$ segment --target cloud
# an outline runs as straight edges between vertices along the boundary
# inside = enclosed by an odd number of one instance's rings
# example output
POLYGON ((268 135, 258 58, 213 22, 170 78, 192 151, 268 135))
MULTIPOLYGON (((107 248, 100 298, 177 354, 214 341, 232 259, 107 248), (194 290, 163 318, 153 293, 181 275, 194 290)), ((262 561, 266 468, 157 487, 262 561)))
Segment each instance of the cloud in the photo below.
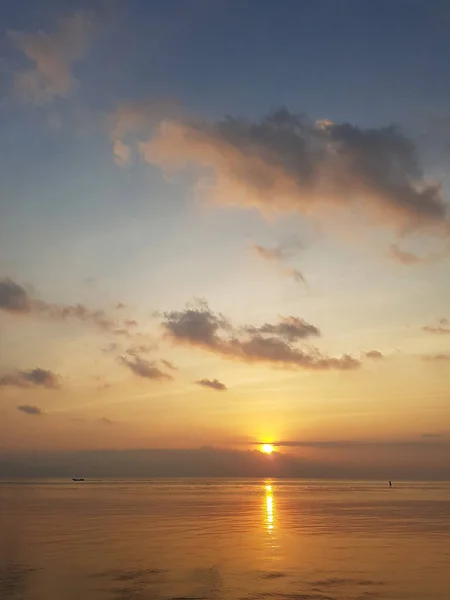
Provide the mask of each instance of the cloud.
POLYGON ((172 370, 178 370, 177 368, 172 362, 165 359, 161 359, 160 361, 163 365, 172 370))
POLYGON ((14 89, 18 96, 24 101, 36 104, 43 104, 47 103, 56 97, 65 97, 78 84, 71 71, 72 63, 82 60, 86 53, 94 32, 92 13, 81 11, 77 11, 70 16, 59 19, 55 31, 51 34, 40 31, 36 33, 10 32, 10 37, 16 46, 33 65, 32 68, 18 72, 14 78, 14 89))
POLYGON ((0 377, 0 386, 11 386, 25 388, 34 386, 43 387, 51 389, 57 389, 60 387, 58 375, 57 375, 51 371, 39 368, 37 368, 30 370, 19 370, 8 373, 0 377))
POLYGON ((301 271, 293 267, 284 264, 285 259, 289 257, 293 250, 302 248, 302 246, 298 240, 292 240, 289 244, 289 242, 270 248, 265 247, 255 243, 252 243, 252 247, 254 251, 259 257, 276 265, 278 269, 281 273, 299 283, 302 283, 306 285, 306 281, 301 271))
POLYGON ((128 319, 124 321, 124 325, 127 327, 136 327, 138 324, 136 320, 132 319, 128 319))
POLYGON ((122 167, 127 165, 131 162, 132 148, 125 140, 139 136, 148 136, 163 118, 176 115, 180 111, 177 103, 170 99, 150 99, 145 101, 123 101, 117 104, 113 112, 107 116, 106 125, 113 148, 113 152, 116 164, 122 167))
POLYGON ((298 367, 321 370, 332 369, 353 369, 360 366, 360 362, 348 355, 337 358, 324 356, 315 348, 309 346, 297 347, 294 343, 309 336, 319 335, 319 329, 295 317, 281 317, 280 322, 276 324, 265 324, 261 326, 245 326, 236 331, 223 315, 212 312, 204 301, 196 306, 187 308, 183 311, 165 312, 162 324, 167 336, 175 343, 199 347, 227 358, 240 360, 245 362, 268 363, 285 367, 298 367))
POLYGON ((142 157, 149 163, 165 169, 184 169, 193 167, 198 175, 199 191, 213 202, 244 208, 256 208, 267 214, 290 211, 329 219, 331 209, 357 210, 370 216, 372 224, 386 225, 400 232, 419 230, 447 235, 450 229, 447 207, 442 197, 440 184, 426 180, 421 170, 413 143, 397 127, 363 128, 347 123, 340 124, 330 123, 323 127, 286 109, 282 109, 271 113, 256 121, 230 117, 215 122, 166 119, 160 125, 156 135, 138 146, 142 157))
POLYGON ((417 256, 409 252, 403 250, 399 248, 397 244, 392 244, 390 247, 389 255, 392 260, 399 263, 407 266, 419 263, 424 262, 424 259, 417 256))
POLYGON ((113 150, 116 164, 120 166, 124 166, 129 164, 131 157, 131 148, 120 140, 115 140, 113 146, 113 150))
POLYGON ((223 383, 219 381, 216 379, 212 380, 205 378, 194 382, 197 384, 203 387, 210 388, 219 391, 225 391, 227 390, 227 386, 223 383))
POLYGON ((435 334, 450 334, 450 324, 448 319, 446 318, 442 318, 438 321, 438 325, 427 325, 422 328, 424 331, 435 334))
POLYGON ((24 404, 26 405, 21 405, 17 406, 17 410, 24 413, 29 415, 40 416, 44 414, 40 408, 36 406, 28 405, 24 404))
POLYGON ((150 362, 138 356, 134 356, 130 359, 122 356, 118 360, 132 371, 136 375, 143 378, 158 380, 172 380, 173 378, 168 374, 163 372, 155 365, 155 361, 150 362))
POLYGON ((57 321, 78 320, 93 325, 99 329, 120 336, 135 337, 139 337, 140 334, 131 333, 130 329, 134 328, 137 323, 132 320, 125 320, 122 327, 118 327, 117 323, 102 310, 93 310, 82 304, 69 305, 49 303, 32 297, 26 290, 26 289, 9 278, 4 278, 0 280, 0 309, 11 314, 20 315, 29 315, 40 316, 57 321))
POLYGON ((218 335, 219 330, 226 330, 230 329, 230 325, 223 315, 211 312, 206 302, 202 301, 198 306, 179 312, 175 311, 164 313, 164 319, 163 326, 167 333, 174 339, 194 345, 213 348, 221 345, 221 340, 218 335))
POLYGON ((448 244, 443 246, 439 251, 431 252, 424 256, 418 256, 410 252, 403 250, 396 244, 391 244, 388 255, 393 261, 406 266, 410 266, 416 264, 429 264, 448 257, 450 252, 450 247, 448 244))
POLYGON ((450 353, 437 353, 439 354, 427 355, 422 358, 427 361, 434 361, 439 362, 450 361, 450 353))
POLYGON ((364 352, 364 354, 367 358, 375 360, 380 360, 384 358, 384 356, 380 351, 376 350, 372 350, 370 351, 364 352))
POLYGON ((32 308, 31 302, 27 292, 23 287, 13 281, 9 278, 0 279, 0 310, 4 310, 11 313, 23 313, 30 312, 32 308))
POLYGON ((247 326, 244 330, 251 334, 254 335, 268 334, 278 336, 285 339, 290 342, 296 341, 310 337, 317 337, 321 335, 320 330, 315 326, 299 318, 290 316, 291 317, 279 317, 280 321, 276 324, 272 324, 266 323, 259 327, 251 326, 247 326))
MULTIPOLYGON (((307 448, 328 449, 341 450, 364 449, 362 448, 374 449, 381 448, 392 449, 405 447, 418 448, 425 448, 433 445, 434 441, 427 441, 427 438, 438 437, 433 435, 422 435, 422 439, 379 441, 381 440, 331 440, 327 441, 317 440, 284 440, 270 442, 276 448, 307 448)), ((437 441, 436 444, 443 446, 447 446, 445 440, 442 442, 437 441)), ((259 446, 265 442, 257 441, 252 444, 259 446)))

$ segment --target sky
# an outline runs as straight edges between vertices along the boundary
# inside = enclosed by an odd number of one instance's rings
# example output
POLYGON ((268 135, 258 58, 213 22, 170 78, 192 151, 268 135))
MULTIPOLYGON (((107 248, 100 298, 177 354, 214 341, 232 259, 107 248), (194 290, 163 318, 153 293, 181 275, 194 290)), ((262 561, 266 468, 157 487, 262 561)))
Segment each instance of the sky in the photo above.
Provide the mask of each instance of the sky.
POLYGON ((265 468, 283 474, 362 474, 450 477, 450 225, 448 165, 450 154, 449 8, 447 1, 329 1, 209 0, 47 1, 3 0, 0 9, 0 160, 0 453, 6 466, 24 456, 103 452, 102 457, 157 449, 204 466, 206 447, 228 465, 224 472, 260 473, 265 468), (271 457, 253 453, 265 442, 277 450, 271 457))

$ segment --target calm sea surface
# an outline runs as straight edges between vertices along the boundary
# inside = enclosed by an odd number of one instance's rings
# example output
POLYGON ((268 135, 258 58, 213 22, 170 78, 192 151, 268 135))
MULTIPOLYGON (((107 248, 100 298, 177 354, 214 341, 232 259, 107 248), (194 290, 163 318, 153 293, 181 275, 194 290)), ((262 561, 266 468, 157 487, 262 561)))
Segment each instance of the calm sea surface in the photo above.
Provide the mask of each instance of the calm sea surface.
POLYGON ((305 481, 211 480, 96 481, 80 483, 58 481, 0 483, 0 600, 128 600, 179 599, 370 600, 450 600, 450 483, 395 483, 391 490, 386 483, 305 481))

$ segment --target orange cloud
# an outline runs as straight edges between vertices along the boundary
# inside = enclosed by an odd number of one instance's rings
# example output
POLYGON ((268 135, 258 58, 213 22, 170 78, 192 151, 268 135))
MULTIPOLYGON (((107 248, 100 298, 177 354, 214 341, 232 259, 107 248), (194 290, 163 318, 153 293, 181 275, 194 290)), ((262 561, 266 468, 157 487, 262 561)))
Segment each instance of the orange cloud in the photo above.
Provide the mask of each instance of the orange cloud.
POLYGON ((371 215, 372 224, 382 224, 401 232, 419 230, 448 235, 450 226, 446 205, 442 197, 440 184, 429 182, 422 176, 412 142, 394 127, 364 129, 348 124, 331 124, 321 127, 284 109, 270 114, 258 121, 229 118, 216 122, 167 120, 162 122, 155 136, 139 145, 140 153, 145 160, 166 170, 192 169, 197 175, 199 193, 212 202, 244 208, 257 208, 265 214, 292 211, 328 218, 330 209, 354 210, 371 215))
POLYGON ((10 36, 17 47, 34 66, 29 69, 17 73, 14 78, 14 88, 19 97, 24 101, 38 104, 45 104, 57 96, 66 96, 77 83, 72 73, 71 68, 72 63, 81 60, 85 55, 93 34, 94 27, 91 13, 79 11, 70 16, 59 19, 56 29, 52 34, 45 33, 41 31, 34 33, 10 32, 10 36))
POLYGON ((424 262, 424 259, 417 256, 409 252, 403 250, 399 248, 397 244, 392 244, 390 247, 389 255, 392 260, 401 264, 409 266, 410 265, 419 263, 424 262))

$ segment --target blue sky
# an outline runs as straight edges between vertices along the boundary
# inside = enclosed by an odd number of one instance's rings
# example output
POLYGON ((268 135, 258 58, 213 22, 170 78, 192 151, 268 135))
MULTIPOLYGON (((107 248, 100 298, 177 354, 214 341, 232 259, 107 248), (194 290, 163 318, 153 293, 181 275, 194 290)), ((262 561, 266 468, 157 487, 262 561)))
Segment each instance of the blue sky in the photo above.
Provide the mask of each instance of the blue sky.
POLYGON ((0 293, 0 400, 14 449, 78 447, 80 419, 95 423, 83 439, 84 447, 195 446, 181 422, 198 426, 195 440, 229 446, 244 438, 251 440, 369 438, 407 439, 425 433, 447 431, 449 343, 448 185, 445 172, 448 156, 450 77, 448 72, 450 11, 446 2, 216 0, 50 2, 5 1, 1 4, 0 111, 2 176, 0 186, 0 292, 11 293, 11 281, 23 291, 31 308, 19 311, 0 293), (218 312, 226 317, 229 328, 218 328, 221 338, 202 338, 189 319, 215 320, 218 312), (303 330, 291 339, 280 324, 293 317, 320 328, 320 336, 303 330), (207 300, 208 311, 184 306, 198 298, 207 300), (226 394, 198 381, 225 381, 226 394), (16 410, 25 403, 38 406, 41 415, 16 410), (274 135, 269 115, 285 106, 284 118, 278 113, 274 135), (57 379, 40 379, 34 368, 52 372, 57 379), (300 135, 294 115, 307 115, 300 135), (161 360, 169 360, 178 370, 164 371, 161 360), (291 358, 273 357, 274 346, 291 358), (114 428, 104 427, 103 417, 115 423, 114 428), (153 349, 135 350, 142 341, 153 349))

